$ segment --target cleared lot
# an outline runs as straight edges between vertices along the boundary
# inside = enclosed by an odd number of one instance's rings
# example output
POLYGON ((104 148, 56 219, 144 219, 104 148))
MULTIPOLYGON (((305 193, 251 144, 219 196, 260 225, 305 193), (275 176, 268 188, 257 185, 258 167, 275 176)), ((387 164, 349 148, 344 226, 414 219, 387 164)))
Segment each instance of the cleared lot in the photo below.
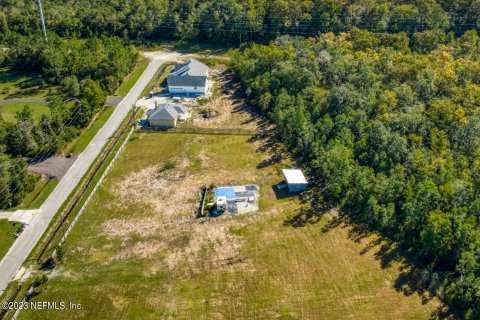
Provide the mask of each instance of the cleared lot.
POLYGON ((67 241, 64 267, 55 270, 33 301, 69 301, 82 304, 82 311, 26 311, 21 313, 21 319, 70 319, 74 318, 131 319, 155 319, 164 318, 187 319, 318 319, 428 319, 439 303, 413 292, 405 293, 409 289, 402 276, 408 269, 398 257, 386 257, 384 243, 373 236, 360 235, 349 226, 325 217, 299 228, 294 217, 310 208, 293 196, 275 194, 272 186, 281 181, 281 168, 290 164, 290 160, 281 158, 282 148, 271 141, 242 136, 142 133, 133 136, 104 182, 97 192, 67 241), (229 185, 255 183, 260 185, 260 209, 258 213, 239 216, 223 216, 203 223, 192 217, 200 187, 210 183, 229 185))

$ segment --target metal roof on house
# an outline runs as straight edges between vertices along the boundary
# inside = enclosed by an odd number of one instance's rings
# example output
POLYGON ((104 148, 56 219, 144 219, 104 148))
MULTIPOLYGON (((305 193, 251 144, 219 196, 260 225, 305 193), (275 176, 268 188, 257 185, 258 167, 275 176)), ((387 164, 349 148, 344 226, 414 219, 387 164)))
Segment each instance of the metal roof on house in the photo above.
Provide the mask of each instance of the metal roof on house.
POLYGON ((172 72, 168 75, 167 80, 169 86, 182 86, 205 87, 208 76, 208 66, 194 59, 190 59, 188 63, 180 63, 176 64, 172 72))
POLYGON ((286 182, 289 184, 308 184, 308 183, 302 171, 298 169, 282 169, 283 173, 285 177, 286 182))
POLYGON ((148 112, 148 119, 151 120, 173 120, 177 119, 180 114, 184 114, 188 112, 188 108, 178 104, 163 104, 148 112))
POLYGON ((202 76, 206 77, 208 74, 208 66, 194 59, 190 59, 189 62, 185 63, 177 63, 171 73, 172 75, 185 76, 202 76))

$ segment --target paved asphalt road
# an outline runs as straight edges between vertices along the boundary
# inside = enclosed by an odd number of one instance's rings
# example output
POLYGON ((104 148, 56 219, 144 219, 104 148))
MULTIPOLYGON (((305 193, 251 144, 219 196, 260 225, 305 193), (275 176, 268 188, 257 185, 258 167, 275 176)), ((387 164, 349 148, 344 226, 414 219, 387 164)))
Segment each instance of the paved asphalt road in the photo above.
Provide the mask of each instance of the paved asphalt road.
POLYGON ((17 239, 7 254, 0 262, 0 295, 4 291, 9 282, 13 279, 17 272, 47 229, 50 222, 59 209, 87 171, 90 166, 100 153, 109 138, 113 135, 138 99, 143 90, 152 78, 159 67, 164 61, 176 58, 179 54, 167 52, 163 52, 150 57, 152 60, 147 68, 127 95, 116 108, 109 119, 92 140, 88 147, 82 152, 66 174, 61 180, 57 186, 33 217, 30 223, 25 230, 17 239))

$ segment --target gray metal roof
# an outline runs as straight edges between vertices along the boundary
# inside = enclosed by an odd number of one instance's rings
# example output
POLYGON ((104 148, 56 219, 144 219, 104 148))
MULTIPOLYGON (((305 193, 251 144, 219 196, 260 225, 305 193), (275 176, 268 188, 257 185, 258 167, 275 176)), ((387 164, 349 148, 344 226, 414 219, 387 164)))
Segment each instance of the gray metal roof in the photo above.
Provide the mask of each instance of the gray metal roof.
POLYGON ((187 113, 188 110, 189 109, 179 104, 163 104, 154 109, 149 111, 148 115, 148 119, 151 120, 151 119, 156 120, 174 120, 178 118, 178 115, 187 113))
POLYGON ((167 80, 169 86, 182 86, 205 87, 208 75, 208 66, 194 59, 190 59, 189 62, 181 64, 181 63, 176 64, 172 72, 168 75, 167 80))

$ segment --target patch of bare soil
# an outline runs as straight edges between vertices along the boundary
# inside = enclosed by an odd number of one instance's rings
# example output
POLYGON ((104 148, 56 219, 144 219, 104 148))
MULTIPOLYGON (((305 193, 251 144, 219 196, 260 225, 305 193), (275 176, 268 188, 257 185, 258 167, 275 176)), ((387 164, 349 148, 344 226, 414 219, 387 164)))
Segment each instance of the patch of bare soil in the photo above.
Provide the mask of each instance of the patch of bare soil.
MULTIPOLYGON (((194 173, 188 173, 189 160, 185 159, 174 159, 175 166, 164 164, 159 164, 131 174, 115 184, 113 190, 118 200, 113 206, 120 207, 128 207, 135 203, 145 203, 148 207, 147 214, 141 217, 128 217, 111 219, 102 225, 102 232, 109 237, 120 237, 124 240, 117 253, 110 261, 135 258, 146 259, 160 253, 165 257, 164 261, 157 261, 162 265, 166 265, 170 270, 187 264, 191 270, 201 270, 205 267, 244 267, 248 265, 247 261, 239 255, 244 241, 231 233, 229 229, 240 224, 236 219, 227 216, 219 219, 213 219, 203 223, 195 219, 193 214, 196 207, 195 201, 201 186, 205 185, 205 178, 194 173)), ((208 154, 200 154, 201 162, 208 161, 208 154)))
POLYGON ((164 260, 169 269, 174 270, 180 266, 187 265, 189 270, 199 272, 203 269, 207 268, 226 267, 236 267, 240 266, 244 268, 251 267, 248 260, 241 256, 241 250, 244 240, 237 236, 232 234, 229 230, 233 227, 239 226, 241 223, 229 217, 225 217, 217 219, 213 219, 203 223, 199 222, 195 223, 191 226, 191 239, 186 247, 174 249, 164 260))
POLYGON ((38 162, 34 164, 29 165, 28 169, 32 172, 40 174, 45 175, 49 178, 55 178, 59 180, 63 177, 76 160, 78 156, 74 155, 70 157, 60 156, 62 155, 57 155, 49 158, 41 162, 38 162))

